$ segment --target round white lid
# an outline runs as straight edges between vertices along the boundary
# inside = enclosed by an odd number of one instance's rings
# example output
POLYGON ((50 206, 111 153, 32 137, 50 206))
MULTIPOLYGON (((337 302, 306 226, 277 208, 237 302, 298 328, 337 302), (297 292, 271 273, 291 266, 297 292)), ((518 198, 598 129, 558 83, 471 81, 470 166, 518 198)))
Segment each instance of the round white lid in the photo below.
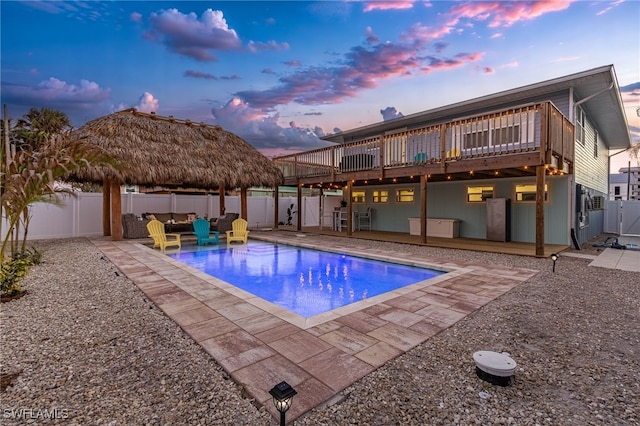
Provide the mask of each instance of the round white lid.
POLYGON ((516 362, 511 358, 504 354, 491 351, 478 351, 473 354, 474 361, 479 368, 485 372, 499 376, 510 375, 514 372, 517 366, 516 362))

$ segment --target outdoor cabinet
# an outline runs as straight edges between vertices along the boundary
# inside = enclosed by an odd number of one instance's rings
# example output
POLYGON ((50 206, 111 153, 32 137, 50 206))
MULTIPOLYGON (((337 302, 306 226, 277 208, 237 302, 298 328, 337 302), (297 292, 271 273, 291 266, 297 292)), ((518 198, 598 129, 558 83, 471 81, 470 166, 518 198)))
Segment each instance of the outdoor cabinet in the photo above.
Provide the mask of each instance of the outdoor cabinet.
POLYGON ((488 198, 486 201, 486 215, 487 219, 486 230, 486 239, 490 241, 498 241, 505 242, 510 241, 510 229, 511 225, 510 210, 510 200, 505 198, 488 198))
MULTIPOLYGON (((458 238, 459 234, 460 220, 447 218, 427 218, 427 236, 446 238, 458 238)), ((420 235, 420 218, 416 217, 409 217, 410 235, 420 235)))

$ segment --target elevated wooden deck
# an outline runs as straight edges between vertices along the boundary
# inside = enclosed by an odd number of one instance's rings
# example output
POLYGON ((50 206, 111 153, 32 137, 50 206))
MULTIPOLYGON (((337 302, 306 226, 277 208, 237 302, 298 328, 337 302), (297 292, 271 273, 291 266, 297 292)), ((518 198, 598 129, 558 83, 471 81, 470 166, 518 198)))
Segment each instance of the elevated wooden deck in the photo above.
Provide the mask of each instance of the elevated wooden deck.
POLYGON ((381 134, 373 134, 362 139, 343 143, 329 147, 276 158, 274 162, 282 170, 286 185, 307 185, 324 188, 342 187, 347 181, 356 186, 363 184, 381 184, 410 182, 415 176, 428 176, 430 181, 492 178, 497 177, 535 176, 535 166, 544 166, 552 173, 571 173, 573 165, 574 128, 570 121, 549 101, 441 123, 429 124, 413 129, 400 129, 396 132, 381 134))

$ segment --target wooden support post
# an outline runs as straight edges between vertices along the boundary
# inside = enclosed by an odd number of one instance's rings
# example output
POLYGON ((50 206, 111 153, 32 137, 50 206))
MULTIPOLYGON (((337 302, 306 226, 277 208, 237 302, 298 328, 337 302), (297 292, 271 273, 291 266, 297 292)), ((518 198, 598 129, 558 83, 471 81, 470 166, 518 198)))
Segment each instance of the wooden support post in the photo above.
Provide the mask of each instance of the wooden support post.
POLYGON ((248 220, 247 198, 247 188, 242 186, 241 191, 241 216, 244 220, 248 220))
POLYGON ((219 216, 221 216, 225 214, 226 207, 225 206, 225 187, 220 185, 219 190, 219 216))
POLYGON ((322 230, 323 228, 324 206, 323 188, 321 186, 319 189, 319 229, 322 230))
POLYGON ((302 215, 303 217, 302 210, 302 184, 298 184, 297 187, 297 222, 296 227, 297 231, 301 231, 302 227, 302 215))
POLYGON ((103 199, 102 213, 103 221, 103 236, 111 236, 111 203, 110 199, 111 191, 111 183, 110 179, 106 178, 103 181, 102 191, 103 199))
POLYGON ((273 229, 277 230, 278 229, 279 217, 279 188, 277 185, 274 189, 274 224, 273 229))
POLYGON ((122 215, 121 206, 121 199, 120 186, 118 182, 112 181, 111 184, 111 235, 113 241, 121 241, 123 238, 122 215))
POLYGON ((545 200, 545 178, 546 170, 544 165, 536 166, 536 197, 535 218, 536 222, 535 233, 535 255, 542 257, 544 256, 544 248, 545 244, 544 237, 544 228, 545 216, 544 212, 545 200))
MULTIPOLYGON (((447 125, 443 124, 440 127, 440 147, 441 165, 441 169, 442 173, 446 173, 446 151, 447 153, 446 146, 446 126, 447 125)), ((452 140, 453 142, 453 137, 452 140)))
POLYGON ((347 195, 346 193, 347 199, 347 236, 352 236, 353 232, 353 225, 352 220, 353 222, 352 214, 353 210, 352 199, 352 182, 353 181, 349 180, 347 186, 347 195))
POLYGON ((427 176, 421 174, 420 181, 420 198, 421 202, 420 211, 420 244, 427 244, 427 176))

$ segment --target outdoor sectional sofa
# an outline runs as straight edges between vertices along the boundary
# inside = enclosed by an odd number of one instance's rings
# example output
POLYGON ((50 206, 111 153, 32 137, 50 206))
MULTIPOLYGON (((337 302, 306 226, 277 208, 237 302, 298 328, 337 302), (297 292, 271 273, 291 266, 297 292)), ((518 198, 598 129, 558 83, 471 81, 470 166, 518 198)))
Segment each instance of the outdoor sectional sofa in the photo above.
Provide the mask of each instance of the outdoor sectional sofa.
POLYGON ((122 214, 123 237, 128 239, 141 238, 145 238, 150 236, 146 227, 150 220, 156 219, 165 224, 165 232, 170 233, 193 233, 192 221, 198 216, 194 213, 145 213, 139 216, 132 213, 122 214))
MULTIPOLYGON (((196 213, 144 213, 141 217, 132 213, 122 214, 123 238, 129 239, 146 238, 150 236, 146 227, 150 220, 155 218, 165 224, 165 232, 170 233, 174 233, 189 234, 193 233, 192 221, 197 217, 196 213)), ((217 231, 224 235, 225 232, 232 229, 232 221, 240 217, 238 213, 228 213, 224 215, 210 220, 210 227, 211 231, 217 231)))

